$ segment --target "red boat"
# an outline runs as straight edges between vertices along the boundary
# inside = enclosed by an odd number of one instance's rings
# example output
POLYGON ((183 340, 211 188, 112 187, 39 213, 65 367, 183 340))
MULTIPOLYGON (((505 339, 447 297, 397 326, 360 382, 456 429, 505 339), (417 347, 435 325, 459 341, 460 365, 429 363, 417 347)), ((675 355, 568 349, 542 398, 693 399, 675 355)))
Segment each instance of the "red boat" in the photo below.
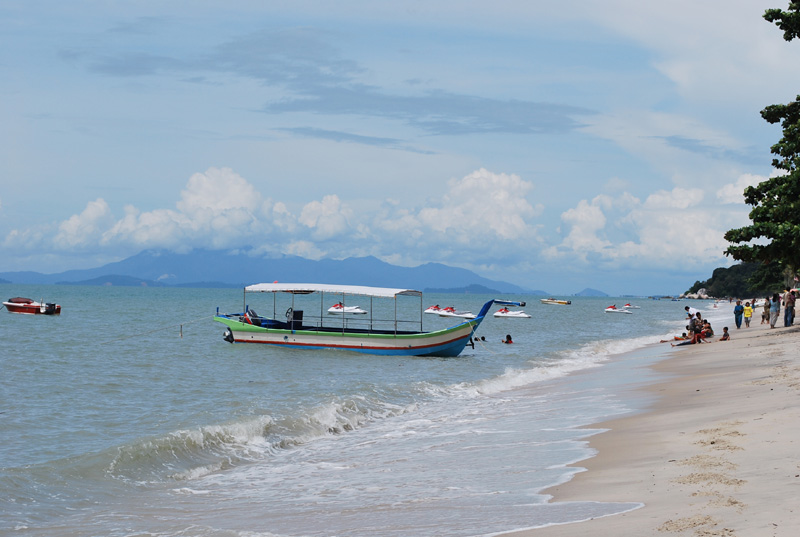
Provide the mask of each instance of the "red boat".
POLYGON ((61 306, 57 304, 37 302, 29 298, 19 297, 15 297, 3 302, 3 306, 11 313, 28 314, 59 315, 61 312, 61 306))

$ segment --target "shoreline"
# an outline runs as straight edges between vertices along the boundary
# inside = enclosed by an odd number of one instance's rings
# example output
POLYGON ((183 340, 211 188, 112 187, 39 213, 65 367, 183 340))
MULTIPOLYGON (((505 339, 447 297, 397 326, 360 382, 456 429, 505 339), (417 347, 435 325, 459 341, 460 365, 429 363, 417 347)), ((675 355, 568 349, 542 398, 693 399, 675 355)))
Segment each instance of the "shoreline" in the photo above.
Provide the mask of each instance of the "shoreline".
POLYGON ((639 412, 586 427, 605 430, 586 439, 596 456, 568 466, 585 469, 567 482, 540 492, 552 496, 551 503, 578 501, 643 503, 642 508, 586 521, 494 534, 506 537, 543 537, 612 535, 739 536, 747 535, 792 536, 800 534, 800 508, 794 508, 793 499, 800 489, 800 426, 800 360, 796 359, 800 345, 800 326, 770 328, 756 323, 749 328, 733 329, 731 341, 710 343, 669 349, 669 355, 648 367, 664 376, 636 389, 655 398, 651 405, 639 412))

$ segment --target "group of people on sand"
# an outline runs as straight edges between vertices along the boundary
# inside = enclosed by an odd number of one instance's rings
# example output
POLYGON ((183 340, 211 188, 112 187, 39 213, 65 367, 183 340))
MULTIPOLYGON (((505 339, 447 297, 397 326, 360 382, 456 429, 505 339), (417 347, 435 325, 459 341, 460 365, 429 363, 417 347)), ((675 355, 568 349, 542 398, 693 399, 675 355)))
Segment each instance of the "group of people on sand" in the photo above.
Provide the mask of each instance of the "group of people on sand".
MULTIPOLYGON (((793 325, 795 313, 795 305, 797 292, 793 289, 786 288, 782 294, 778 293, 774 293, 772 297, 766 296, 763 306, 761 324, 769 324, 771 329, 775 328, 781 313, 781 306, 783 306, 784 320, 784 327, 788 327, 793 325)), ((750 301, 746 301, 743 306, 741 300, 737 300, 734 309, 734 315, 737 329, 740 329, 743 319, 746 327, 750 327, 750 322, 756 306, 756 299, 750 301)))
MULTIPOLYGON (((700 311, 687 305, 685 309, 689 323, 686 327, 687 332, 683 332, 681 336, 675 336, 673 340, 679 340, 683 342, 679 343, 671 343, 672 346, 678 346, 701 343, 708 343, 708 340, 714 336, 714 331, 709 321, 703 319, 700 311)), ((726 341, 730 339, 730 336, 727 325, 718 341, 726 341)), ((661 343, 666 342, 669 340, 662 340, 661 343)))
MULTIPOLYGON (((797 290, 787 288, 781 293, 774 293, 771 297, 767 296, 763 306, 761 324, 769 324, 771 328, 775 328, 781 313, 781 307, 783 307, 783 315, 784 327, 793 326, 795 311, 795 305, 797 297, 797 290)), ((714 333, 709 322, 703 319, 700 311, 687 305, 685 309, 689 323, 686 327, 687 332, 683 332, 680 336, 674 336, 673 341, 681 341, 681 343, 670 343, 674 346, 702 343, 707 343, 714 333)), ((749 327, 753 316, 757 308, 755 299, 743 302, 738 298, 733 311, 736 328, 740 329, 743 323, 745 328, 749 327)), ((719 341, 726 341, 731 339, 728 331, 728 327, 724 327, 719 341)), ((662 344, 671 340, 661 340, 662 344)))

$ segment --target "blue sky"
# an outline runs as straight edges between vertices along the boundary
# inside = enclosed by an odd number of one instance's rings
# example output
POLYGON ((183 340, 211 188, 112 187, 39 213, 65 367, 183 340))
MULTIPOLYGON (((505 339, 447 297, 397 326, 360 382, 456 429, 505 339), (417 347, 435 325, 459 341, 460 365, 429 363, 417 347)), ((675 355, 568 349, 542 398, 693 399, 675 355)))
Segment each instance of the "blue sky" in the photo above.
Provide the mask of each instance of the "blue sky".
POLYGON ((0 271, 31 270, 49 273, 99 266, 151 248, 244 250, 266 257, 288 254, 317 259, 372 255, 400 266, 440 262, 534 289, 567 294, 592 286, 612 294, 679 292, 726 264, 724 231, 749 222, 741 191, 773 174, 769 149, 780 137, 780 127, 766 124, 758 114, 767 104, 791 102, 800 91, 800 44, 784 42, 780 31, 761 17, 767 7, 787 8, 785 0, 563 1, 262 2, 246 0, 196 2, 0 1, 0 271))

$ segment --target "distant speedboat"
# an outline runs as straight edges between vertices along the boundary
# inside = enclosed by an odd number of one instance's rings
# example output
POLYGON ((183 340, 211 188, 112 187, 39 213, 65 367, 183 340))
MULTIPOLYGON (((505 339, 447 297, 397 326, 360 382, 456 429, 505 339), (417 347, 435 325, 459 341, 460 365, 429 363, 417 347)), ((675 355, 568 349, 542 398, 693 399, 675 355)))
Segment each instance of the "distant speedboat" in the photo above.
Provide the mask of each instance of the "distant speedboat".
POLYGON ((540 299, 541 303, 545 304, 554 305, 570 305, 572 301, 552 298, 548 298, 544 299, 540 299))
POLYGON ((441 309, 438 313, 439 316, 444 317, 457 317, 469 319, 475 319, 476 315, 469 311, 458 311, 453 307, 446 307, 441 309))
POLYGON ((617 308, 616 305, 614 305, 607 307, 604 311, 607 313, 615 313, 632 314, 633 312, 625 308, 617 308))
POLYGON ((37 302, 29 298, 19 297, 13 297, 2 303, 10 313, 39 315, 37 314, 48 315, 60 315, 61 311, 61 306, 54 303, 37 302))
POLYGON ((493 314, 494 317, 499 318, 530 318, 532 317, 521 310, 510 310, 504 307, 499 310, 493 314))
POLYGON ((329 314, 366 314, 368 311, 364 310, 357 306, 346 306, 341 303, 337 303, 331 307, 327 310, 329 314))

